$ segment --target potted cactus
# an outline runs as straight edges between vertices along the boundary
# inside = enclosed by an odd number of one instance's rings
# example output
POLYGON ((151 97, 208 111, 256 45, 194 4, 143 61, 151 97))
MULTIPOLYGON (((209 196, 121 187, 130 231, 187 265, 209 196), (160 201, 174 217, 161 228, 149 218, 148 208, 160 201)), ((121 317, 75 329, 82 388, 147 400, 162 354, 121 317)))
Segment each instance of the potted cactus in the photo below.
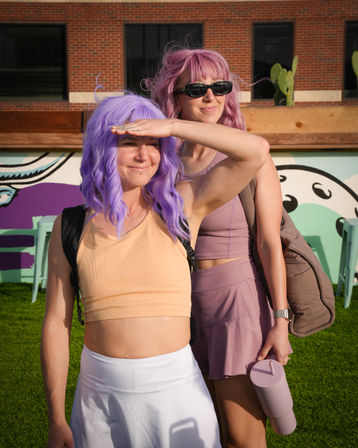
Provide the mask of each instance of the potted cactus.
POLYGON ((354 51, 352 55, 352 65, 353 71, 357 79, 357 87, 358 85, 358 51, 354 51))
POLYGON ((294 76, 296 72, 298 60, 298 56, 295 56, 292 62, 292 69, 288 70, 284 68, 278 63, 274 64, 271 68, 270 75, 271 80, 275 89, 274 98, 275 105, 281 105, 294 106, 295 104, 293 99, 294 89, 294 76))
MULTIPOLYGON (((291 70, 287 70, 277 63, 271 67, 270 76, 275 89, 274 98, 275 106, 253 106, 242 109, 248 131, 266 137, 270 143, 272 149, 277 151, 292 150, 301 150, 306 151, 311 149, 320 150, 339 148, 349 151, 356 150, 358 143, 357 123, 358 119, 358 104, 323 104, 319 103, 311 105, 299 104, 295 107, 294 96, 294 77, 297 69, 298 57, 294 56, 291 70), (277 107, 277 105, 290 106, 289 109, 277 107)), ((358 51, 354 51, 352 58, 353 70, 358 79, 358 51)))

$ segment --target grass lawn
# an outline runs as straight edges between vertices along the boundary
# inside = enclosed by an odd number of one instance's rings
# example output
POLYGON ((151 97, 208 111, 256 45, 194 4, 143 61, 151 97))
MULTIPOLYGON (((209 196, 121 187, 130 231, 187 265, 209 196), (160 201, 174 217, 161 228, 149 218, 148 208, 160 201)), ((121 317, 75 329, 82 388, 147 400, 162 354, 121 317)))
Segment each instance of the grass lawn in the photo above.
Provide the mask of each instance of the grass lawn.
MULTIPOLYGON (((331 328, 303 339, 291 337, 291 342, 294 352, 289 363, 285 369, 293 398, 296 417, 298 423, 296 431, 288 436, 278 436, 268 427, 268 447, 343 448, 358 447, 358 286, 355 285, 350 309, 343 309, 343 298, 337 298, 336 307, 336 322, 331 328)), ((45 293, 39 293, 36 303, 31 304, 31 284, 0 284, 0 415, 0 448, 40 448, 46 446, 47 430, 46 406, 41 374, 39 354, 41 326, 44 311, 45 293)), ((79 368, 83 329, 74 317, 71 346, 71 354, 66 407, 67 416, 69 417, 79 368)))

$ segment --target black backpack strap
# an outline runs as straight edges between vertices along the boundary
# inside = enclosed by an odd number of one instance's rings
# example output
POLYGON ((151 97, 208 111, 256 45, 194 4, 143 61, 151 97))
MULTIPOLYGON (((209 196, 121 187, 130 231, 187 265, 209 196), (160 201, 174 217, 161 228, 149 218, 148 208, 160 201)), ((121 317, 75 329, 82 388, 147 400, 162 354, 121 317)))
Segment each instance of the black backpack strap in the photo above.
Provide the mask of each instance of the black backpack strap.
POLYGON ((71 273, 70 280, 75 292, 77 307, 77 316, 79 321, 83 326, 84 322, 82 316, 82 311, 80 303, 80 297, 79 284, 76 259, 79 242, 83 227, 86 213, 86 208, 84 204, 76 207, 65 208, 62 212, 62 219, 61 236, 63 249, 71 267, 71 273))
MULTIPOLYGON (((189 265, 190 271, 196 271, 197 269, 195 261, 196 259, 195 252, 191 245, 190 240, 183 238, 179 238, 180 241, 183 245, 186 250, 187 254, 187 258, 189 265)), ((180 219, 180 224, 183 229, 187 232, 189 232, 189 226, 187 221, 185 218, 184 220, 180 219)))
POLYGON ((183 245, 187 252, 187 259, 189 264, 190 270, 196 271, 197 270, 195 260, 196 260, 195 253, 194 249, 191 246, 190 241, 182 238, 179 238, 179 239, 183 245))

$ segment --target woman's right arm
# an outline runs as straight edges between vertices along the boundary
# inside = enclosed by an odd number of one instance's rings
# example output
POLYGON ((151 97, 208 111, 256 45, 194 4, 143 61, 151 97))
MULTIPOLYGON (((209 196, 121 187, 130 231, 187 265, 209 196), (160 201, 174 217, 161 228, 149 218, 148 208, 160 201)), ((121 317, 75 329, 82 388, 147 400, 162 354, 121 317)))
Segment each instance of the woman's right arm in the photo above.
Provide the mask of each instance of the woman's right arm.
POLYGON ((73 310, 74 294, 70 281, 70 266, 62 249, 61 234, 61 215, 55 221, 49 245, 48 264, 48 276, 46 296, 46 306, 42 329, 41 346, 41 359, 42 371, 48 407, 49 431, 47 448, 74 448, 72 433, 65 418, 65 400, 69 358, 69 344, 73 310))

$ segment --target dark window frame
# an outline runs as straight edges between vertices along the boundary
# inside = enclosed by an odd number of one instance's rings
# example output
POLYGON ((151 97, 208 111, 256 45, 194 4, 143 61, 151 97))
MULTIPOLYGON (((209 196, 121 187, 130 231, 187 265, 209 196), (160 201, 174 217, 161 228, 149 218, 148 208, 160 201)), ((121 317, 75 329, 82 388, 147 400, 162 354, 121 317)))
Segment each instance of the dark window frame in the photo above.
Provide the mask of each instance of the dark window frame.
MULTIPOLYGON (((200 35, 201 42, 195 45, 190 46, 190 48, 202 48, 204 43, 204 23, 196 22, 187 22, 153 23, 128 22, 123 24, 124 60, 124 78, 125 88, 140 94, 143 95, 147 95, 149 94, 142 89, 138 88, 133 88, 131 82, 128 87, 128 64, 127 27, 132 27, 139 26, 143 28, 148 26, 153 27, 170 27, 172 26, 177 27, 184 26, 188 27, 192 26, 198 27, 198 31, 200 35)), ((156 58, 156 62, 153 66, 151 72, 149 69, 149 73, 140 76, 141 78, 153 76, 158 65, 160 61, 165 46, 172 43, 175 47, 175 44, 185 45, 185 41, 178 41, 168 40, 170 41, 165 43, 164 47, 160 48, 158 56, 156 58)))
MULTIPOLYGON (((60 49, 62 53, 61 67, 59 72, 61 80, 57 85, 57 93, 54 92, 42 95, 37 93, 35 88, 35 93, 26 95, 25 93, 21 95, 0 95, 0 102, 67 102, 69 97, 68 66, 68 54, 67 50, 68 46, 68 39, 67 24, 60 22, 45 22, 47 23, 39 22, 15 22, 8 23, 4 22, 0 23, 0 27, 29 28, 49 28, 54 27, 58 28, 60 49)), ((47 70, 51 69, 51 65, 46 66, 47 70)), ((19 70, 15 66, 14 71, 19 70)), ((36 64, 34 64, 34 71, 36 68, 36 64)))
MULTIPOLYGON (((293 58, 295 54, 295 20, 285 20, 283 21, 272 21, 252 22, 252 34, 252 59, 251 63, 252 71, 252 75, 251 77, 253 85, 251 87, 251 102, 259 102, 257 101, 269 102, 273 101, 274 88, 272 86, 272 93, 267 97, 263 97, 255 98, 255 89, 257 88, 255 83, 260 79, 265 77, 269 78, 269 73, 260 77, 256 80, 255 67, 255 26, 269 26, 290 25, 292 34, 291 39, 291 59, 288 55, 287 64, 283 63, 282 59, 273 61, 270 67, 275 63, 280 63, 283 67, 287 69, 291 69, 292 63, 293 58)), ((268 86, 270 82, 269 80, 264 80, 263 83, 267 83, 266 85, 268 86)))
MULTIPOLYGON (((347 89, 347 75, 351 78, 349 82, 353 79, 352 83, 354 83, 355 74, 354 74, 351 62, 351 57, 354 50, 350 52, 351 54, 347 56, 347 51, 348 51, 347 47, 348 43, 347 35, 348 31, 348 25, 355 24, 357 28, 357 42, 358 40, 358 20, 346 20, 344 26, 344 33, 343 56, 343 60, 342 91, 342 97, 343 101, 356 100, 358 97, 358 78, 356 81, 356 89, 347 89), (350 76, 347 72, 347 69, 351 71, 350 76)), ((358 51, 358 43, 356 48, 354 49, 358 51)))

